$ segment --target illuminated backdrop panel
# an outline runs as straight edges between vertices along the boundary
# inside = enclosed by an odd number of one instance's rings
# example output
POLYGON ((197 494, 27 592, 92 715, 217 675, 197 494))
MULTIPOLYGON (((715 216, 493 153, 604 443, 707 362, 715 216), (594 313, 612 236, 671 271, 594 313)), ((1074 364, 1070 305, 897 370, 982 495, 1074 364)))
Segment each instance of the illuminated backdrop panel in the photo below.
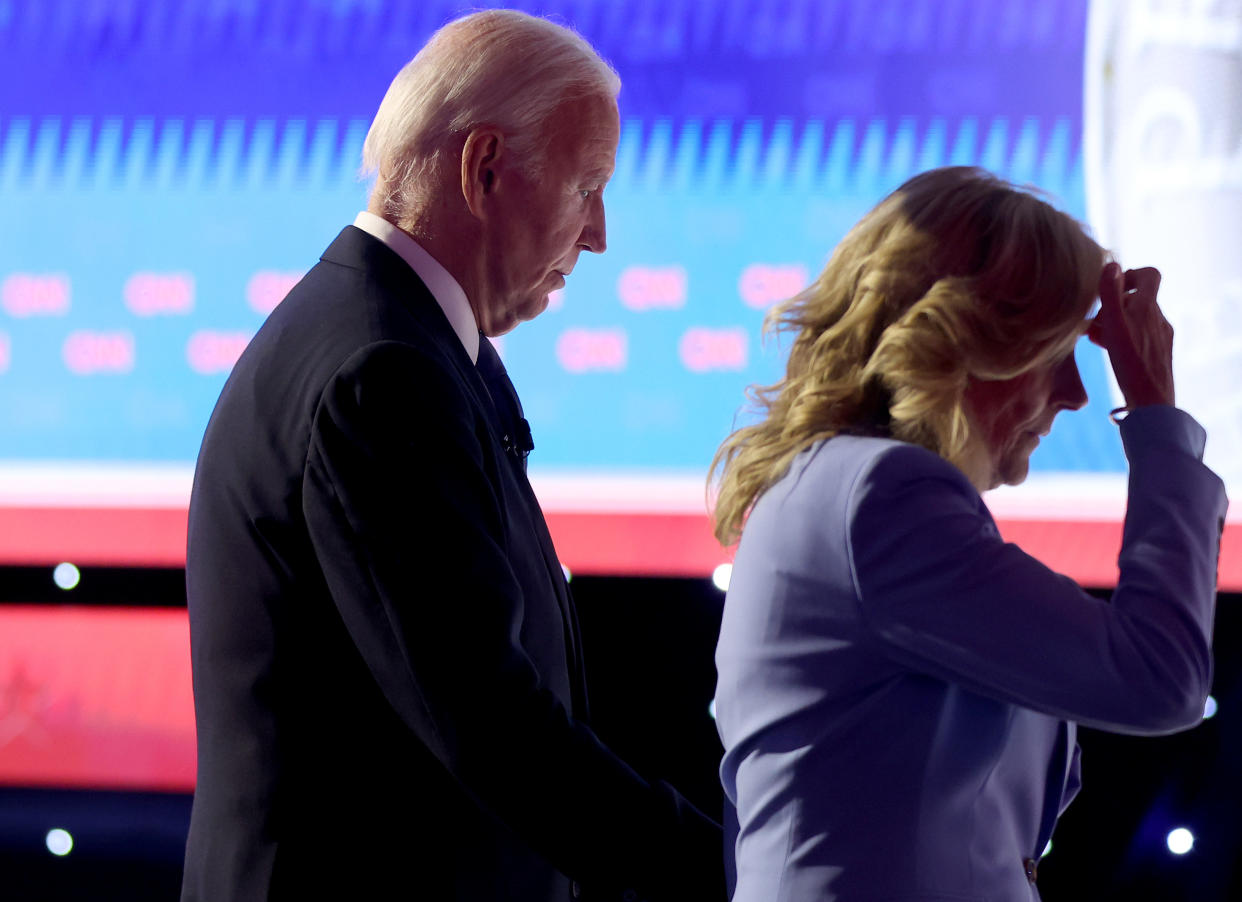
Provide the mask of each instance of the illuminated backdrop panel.
MULTIPOLYGON (((609 252, 583 261, 545 315, 502 340, 502 349, 535 431, 531 476, 554 521, 558 511, 676 513, 703 520, 703 477, 714 450, 733 424, 746 385, 780 377, 782 348, 758 339, 763 312, 808 283, 846 229, 883 195, 918 170, 951 163, 974 163, 1047 190, 1074 215, 1085 216, 1082 107, 1087 0, 718 0, 511 3, 574 25, 622 74, 622 132, 616 176, 607 191, 609 252)), ((0 512, 48 505, 183 508, 200 436, 230 365, 271 308, 366 201, 355 170, 368 121, 390 78, 436 27, 463 10, 463 3, 277 0, 0 0, 0 512)), ((1104 359, 1085 345, 1078 354, 1091 401, 1085 413, 1063 417, 1032 460, 1036 495, 1067 507, 1103 498, 1091 517, 1115 522, 1125 463, 1115 429, 1103 414, 1112 404, 1104 359)))

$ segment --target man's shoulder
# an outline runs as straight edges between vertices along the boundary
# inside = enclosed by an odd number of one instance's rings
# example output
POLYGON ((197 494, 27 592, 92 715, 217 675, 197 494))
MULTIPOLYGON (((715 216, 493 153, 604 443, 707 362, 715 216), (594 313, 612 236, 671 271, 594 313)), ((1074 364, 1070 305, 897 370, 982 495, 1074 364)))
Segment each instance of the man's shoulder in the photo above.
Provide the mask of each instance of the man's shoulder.
POLYGON ((384 266, 392 264, 398 268, 409 268, 395 251, 380 239, 354 225, 346 225, 319 257, 322 262, 358 269, 367 269, 377 265, 384 266))
POLYGON ((388 341, 403 342, 449 366, 454 344, 460 344, 431 295, 417 275, 386 245, 359 229, 349 225, 273 311, 256 337, 271 343, 333 348, 341 360, 368 345, 388 341))
MULTIPOLYGON (((466 395, 470 361, 434 301, 417 294, 425 289, 402 260, 390 267, 381 255, 379 266, 348 266, 325 260, 310 269, 271 312, 236 363, 217 404, 217 420, 229 417, 227 412, 283 420, 296 416, 303 425, 312 418, 324 392, 342 378, 355 380, 379 373, 399 378, 411 405, 419 403, 431 391, 450 385, 453 395, 466 395)), ((358 236, 390 253, 386 247, 361 231, 350 227, 358 236)))

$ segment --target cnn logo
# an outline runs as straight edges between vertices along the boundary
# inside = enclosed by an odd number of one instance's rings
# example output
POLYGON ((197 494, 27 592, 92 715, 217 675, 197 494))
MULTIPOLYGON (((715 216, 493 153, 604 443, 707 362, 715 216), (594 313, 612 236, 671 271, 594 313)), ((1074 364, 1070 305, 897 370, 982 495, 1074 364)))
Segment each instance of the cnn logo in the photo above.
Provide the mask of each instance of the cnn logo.
POLYGON ((790 298, 802 291, 808 283, 808 269, 802 264, 770 264, 756 263, 747 267, 740 276, 738 289, 740 297, 746 305, 755 309, 764 309, 776 303, 790 298))
POLYGON ((169 273, 139 272, 131 276, 124 285, 123 296, 126 308, 136 316, 145 317, 161 315, 186 315, 193 310, 195 289, 193 277, 187 273, 169 273))
POLYGON ((227 332, 208 330, 199 330, 192 334, 187 343, 186 352, 187 364, 196 372, 205 375, 221 373, 230 371, 250 341, 251 335, 245 332, 227 332))
POLYGON ((578 329, 568 329, 560 335, 556 344, 556 356, 562 367, 568 372, 579 373, 594 371, 616 372, 625 369, 628 361, 628 337, 626 331, 619 329, 578 329))
POLYGON ((77 375, 88 375, 131 372, 135 365, 135 341, 131 332, 123 331, 101 332, 86 330, 72 332, 62 345, 62 359, 68 370, 77 375))
POLYGON ((619 299, 627 309, 638 311, 657 309, 679 309, 685 305, 688 292, 688 277, 685 268, 680 266, 652 267, 632 266, 626 268, 619 277, 617 288, 619 299))
POLYGON ((70 280, 66 274, 44 274, 16 273, 7 277, 0 286, 0 305, 10 315, 16 318, 23 318, 35 316, 62 316, 68 313, 70 306, 70 280))
POLYGON ((686 330, 679 343, 679 356, 686 369, 698 373, 713 371, 735 371, 744 369, 748 361, 748 336, 743 328, 716 329, 697 327, 686 330))

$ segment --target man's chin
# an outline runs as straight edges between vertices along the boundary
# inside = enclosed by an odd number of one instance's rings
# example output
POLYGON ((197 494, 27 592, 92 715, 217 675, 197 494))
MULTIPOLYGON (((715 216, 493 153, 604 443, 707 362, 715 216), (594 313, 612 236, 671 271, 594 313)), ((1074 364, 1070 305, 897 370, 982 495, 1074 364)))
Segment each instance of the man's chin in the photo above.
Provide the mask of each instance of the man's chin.
POLYGON ((548 293, 538 297, 531 298, 496 316, 483 327, 482 331, 489 337, 496 337, 506 334, 514 329, 520 323, 532 320, 547 309, 549 302, 548 293))
POLYGON ((532 320, 545 311, 549 304, 549 294, 546 293, 541 296, 532 299, 520 307, 517 313, 517 320, 523 322, 532 320))

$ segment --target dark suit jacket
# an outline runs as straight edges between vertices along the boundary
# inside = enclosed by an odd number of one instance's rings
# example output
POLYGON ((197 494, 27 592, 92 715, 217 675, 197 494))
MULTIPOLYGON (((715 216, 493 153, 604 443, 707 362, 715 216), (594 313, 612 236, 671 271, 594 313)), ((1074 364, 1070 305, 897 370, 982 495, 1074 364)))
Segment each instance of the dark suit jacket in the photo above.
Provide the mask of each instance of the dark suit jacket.
POLYGON ((187 577, 198 737, 198 782, 189 837, 182 898, 188 902, 297 898, 559 901, 637 891, 631 898, 723 898, 719 828, 666 785, 641 779, 587 729, 581 652, 573 606, 543 518, 520 464, 501 448, 496 411, 474 366, 435 301, 408 265, 381 241, 348 226, 261 328, 228 379, 204 437, 190 507, 187 577))

